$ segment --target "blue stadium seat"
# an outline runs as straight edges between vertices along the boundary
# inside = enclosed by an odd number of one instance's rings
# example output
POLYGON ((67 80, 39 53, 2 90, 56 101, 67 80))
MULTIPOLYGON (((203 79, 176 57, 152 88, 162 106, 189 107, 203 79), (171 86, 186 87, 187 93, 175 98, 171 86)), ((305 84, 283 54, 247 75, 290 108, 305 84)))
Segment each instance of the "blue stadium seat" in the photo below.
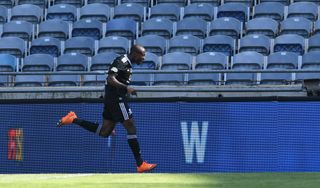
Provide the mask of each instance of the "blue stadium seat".
POLYGON ((36 5, 42 9, 45 9, 47 7, 48 3, 48 1, 46 0, 17 0, 17 3, 15 4, 19 5, 26 4, 31 4, 36 5))
POLYGON ((133 3, 123 3, 125 4, 116 5, 118 6, 114 7, 114 17, 112 18, 129 18, 134 20, 139 23, 143 22, 145 20, 145 16, 146 10, 142 5, 133 3))
POLYGON ((48 54, 54 57, 58 57, 60 55, 61 49, 61 45, 60 40, 50 37, 41 37, 36 39, 35 39, 31 42, 30 53, 31 54, 48 54))
POLYGON ((99 40, 98 51, 98 53, 109 52, 114 52, 120 54, 124 54, 128 52, 130 47, 130 43, 128 39, 124 37, 116 36, 108 36, 110 37, 105 37, 99 40))
POLYGON ((230 36, 235 39, 238 39, 242 33, 242 26, 240 21, 234 18, 230 17, 222 17, 224 18, 219 18, 212 21, 210 25, 209 34, 210 36, 215 35, 226 35, 230 36))
POLYGON ((130 85, 141 86, 150 86, 152 82, 152 79, 151 74, 142 74, 136 73, 132 75, 132 79, 130 85))
POLYGON ((17 71, 18 63, 16 57, 12 55, 8 54, 0 54, 0 72, 13 72, 17 71))
POLYGON ((121 36, 127 38, 132 41, 136 38, 137 30, 137 25, 135 21, 131 19, 127 18, 120 18, 116 19, 113 19, 106 23, 106 36, 121 36))
POLYGON ((14 6, 15 0, 1 0, 0 3, 0 5, 4 6, 8 8, 12 8, 14 6))
POLYGON ((24 40, 18 37, 3 37, 1 38, 0 39, 0 53, 3 54, 10 54, 16 56, 17 58, 21 58, 25 56, 26 50, 26 44, 24 40))
POLYGON ((148 35, 158 35, 163 37, 167 39, 170 39, 173 35, 173 23, 171 20, 164 18, 154 18, 147 20, 143 23, 141 32, 143 36, 148 35))
POLYGON ((247 35, 240 39, 239 44, 239 52, 251 51, 255 51, 264 55, 268 55, 270 52, 270 48, 271 42, 270 40, 267 36, 263 35, 253 34, 251 35, 247 35))
POLYGON ((80 8, 80 19, 88 19, 97 20, 101 22, 105 23, 108 21, 109 21, 111 13, 109 12, 111 11, 109 6, 105 4, 98 3, 94 3, 92 4, 88 4, 80 8))
POLYGON ((184 7, 187 3, 187 0, 157 0, 157 4, 162 4, 164 3, 169 4, 176 5, 180 7, 184 7))
POLYGON ((246 34, 262 34, 267 36, 271 38, 273 38, 278 35, 279 29, 279 23, 273 19, 272 18, 262 17, 260 18, 255 18, 251 20, 248 21, 246 27, 246 34))
POLYGON ((67 40, 69 37, 69 26, 67 22, 60 20, 49 20, 42 22, 39 24, 39 28, 38 37, 53 37, 63 41, 67 40))
POLYGON ((24 59, 21 70, 24 72, 44 71, 53 71, 54 69, 54 57, 48 54, 31 54, 33 55, 26 56, 24 59))
POLYGON ((142 6, 147 8, 147 7, 151 6, 152 2, 149 0, 120 0, 120 4, 129 3, 134 3, 142 5, 142 6))
POLYGON ((309 37, 313 29, 313 22, 303 17, 291 17, 293 18, 288 18, 281 22, 280 27, 280 33, 283 34, 297 34, 307 38, 309 37))
POLYGON ((24 4, 20 5, 17 5, 12 8, 11 13, 11 21, 18 21, 16 20, 31 22, 29 23, 37 24, 41 22, 43 18, 43 8, 42 10, 39 6, 31 4, 24 4))
POLYGON ((40 87, 44 86, 46 82, 46 78, 45 75, 16 75, 15 78, 14 87, 40 87))
POLYGON ((283 4, 284 5, 289 5, 290 4, 290 0, 260 0, 260 3, 269 2, 278 2, 283 4))
POLYGON ((247 6, 250 7, 254 4, 255 4, 255 0, 224 0, 224 3, 242 3, 247 6))
POLYGON ((84 1, 86 0, 55 0, 53 1, 55 5, 58 4, 68 4, 74 6, 78 8, 82 7, 84 5, 84 1))
POLYGON ((277 53, 273 53, 268 56, 267 64, 266 68, 269 69, 297 69, 298 67, 298 54, 293 52, 275 52, 277 53))
POLYGON ((284 4, 275 1, 271 2, 271 1, 269 2, 263 2, 254 6, 253 13, 253 17, 256 18, 266 17, 267 18, 271 18, 279 22, 283 20, 284 18, 284 12, 285 8, 284 4))
POLYGON ((202 52, 220 52, 228 56, 232 56, 234 54, 235 46, 235 39, 229 36, 225 35, 213 35, 215 36, 210 36, 204 39, 202 52))
POLYGON ((191 18, 186 18, 179 21, 177 23, 176 35, 192 35, 198 37, 202 39, 206 37, 207 33, 207 22, 204 20, 200 18, 196 18, 190 17, 191 18))
POLYGON ((293 52, 297 53, 301 55, 304 53, 305 43, 304 39, 302 36, 295 34, 283 34, 285 35, 281 35, 275 38, 274 45, 274 52, 293 52))
POLYGON ((116 6, 118 1, 116 0, 87 0, 87 2, 88 4, 99 3, 108 5, 110 7, 115 7, 116 6))
POLYGON ((0 5, 0 24, 3 24, 7 22, 8 18, 8 11, 7 7, 0 5))
POLYGON ((5 23, 3 27, 3 31, 1 35, 1 37, 19 37, 27 41, 27 40, 31 41, 33 37, 34 31, 33 24, 29 22, 23 21, 11 21, 6 23, 5 23))
POLYGON ((239 21, 243 23, 247 21, 248 21, 249 17, 249 7, 242 3, 227 3, 220 5, 218 8, 217 17, 219 18, 226 17, 230 17, 238 19, 239 21))
POLYGON ((99 53, 92 57, 90 68, 91 71, 95 71, 99 70, 104 71, 108 70, 110 65, 112 64, 114 59, 118 56, 118 54, 114 52, 105 52, 103 53, 99 53))
POLYGON ((315 21, 318 17, 318 5, 312 2, 294 2, 296 3, 291 3, 288 7, 288 13, 287 17, 289 18, 294 17, 303 17, 312 21, 315 21))
POLYGON ((261 73, 261 77, 260 84, 267 85, 286 85, 290 84, 291 81, 292 83, 292 74, 290 73, 261 73))
POLYGON ((158 69, 159 65, 159 58, 156 54, 148 52, 146 52, 145 58, 143 63, 139 65, 135 64, 131 65, 133 66, 133 69, 146 70, 154 70, 158 69))
POLYGON ((190 35, 180 35, 178 36, 172 37, 169 41, 168 53, 169 52, 182 52, 189 53, 193 55, 197 55, 200 51, 200 39, 197 37, 190 35))
POLYGON ((104 75, 83 75, 83 81, 82 86, 104 86, 106 81, 106 76, 104 75))
POLYGON ((166 73, 168 74, 155 74, 154 76, 154 80, 153 85, 156 86, 177 86, 184 85, 185 79, 184 80, 185 75, 183 74, 170 74, 166 73))
POLYGON ((188 75, 188 79, 187 84, 193 86, 204 86, 215 85, 219 85, 220 82, 221 84, 221 79, 219 73, 189 73, 188 75))
POLYGON ((190 0, 190 4, 201 3, 206 3, 211 5, 215 7, 219 6, 221 2, 221 0, 190 0))
POLYGON ((103 27, 101 22, 97 20, 86 19, 82 19, 73 23, 72 33, 72 37, 76 37, 81 36, 86 37, 90 37, 96 40, 99 40, 102 36, 103 31, 102 27, 103 27))
POLYGON ((320 51, 312 51, 307 53, 306 53, 302 56, 302 60, 301 69, 310 69, 319 70, 320 68, 320 51))
POLYGON ((320 33, 320 19, 318 19, 318 20, 314 22, 314 33, 313 34, 315 35, 320 33))
POLYGON ((296 73, 296 79, 295 79, 297 83, 299 83, 303 81, 303 80, 310 79, 319 79, 319 73, 311 73, 307 72, 309 73, 296 73))
POLYGON ((162 58, 162 63, 160 69, 163 70, 190 70, 192 67, 192 63, 193 59, 192 55, 186 53, 180 52, 172 52, 174 53, 169 53, 165 54, 162 58))
POLYGON ((206 3, 193 3, 195 4, 191 4, 185 7, 184 6, 184 11, 183 18, 187 18, 192 17, 202 18, 204 20, 208 22, 212 21, 214 18, 214 14, 215 14, 214 10, 215 10, 213 5, 206 3))
POLYGON ((46 20, 58 19, 60 20, 72 22, 76 21, 77 17, 77 8, 74 6, 70 4, 56 4, 58 5, 49 6, 48 10, 47 11, 46 20))
POLYGON ((58 57, 57 62, 56 71, 86 71, 88 68, 88 57, 82 54, 78 53, 71 53, 67 54, 64 54, 58 57))
POLYGON ((95 42, 93 38, 89 37, 73 37, 65 41, 65 44, 64 53, 80 53, 89 56, 93 56, 95 52, 95 42))
POLYGON ((48 78, 48 86, 50 87, 54 87, 75 86, 79 86, 80 82, 80 75, 50 75, 48 78))
POLYGON ((160 36, 156 35, 145 35, 147 36, 143 36, 139 37, 136 41, 136 44, 143 45, 147 52, 151 52, 159 56, 164 55, 166 52, 166 43, 167 43, 166 39, 160 36))
POLYGON ((225 54, 217 52, 204 52, 206 53, 202 53, 196 56, 195 67, 196 70, 219 70, 226 69, 228 66, 228 56, 225 55, 225 54))
POLYGON ((313 51, 320 51, 320 33, 318 34, 316 34, 310 37, 308 41, 308 52, 313 51))
POLYGON ((156 5, 151 7, 149 14, 149 18, 165 18, 175 22, 179 20, 180 20, 180 7, 174 4, 166 3, 162 3, 160 4, 156 4, 156 5))
POLYGON ((8 75, 0 75, 0 87, 6 87, 11 85, 11 77, 8 75))

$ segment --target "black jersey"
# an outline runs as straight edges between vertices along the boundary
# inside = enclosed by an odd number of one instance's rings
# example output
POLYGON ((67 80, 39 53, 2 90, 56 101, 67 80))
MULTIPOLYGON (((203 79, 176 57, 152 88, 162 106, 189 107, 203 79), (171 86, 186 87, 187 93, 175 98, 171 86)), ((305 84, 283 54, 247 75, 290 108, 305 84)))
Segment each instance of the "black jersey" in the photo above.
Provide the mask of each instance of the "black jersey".
MULTIPOLYGON (((132 68, 131 62, 127 56, 128 55, 121 55, 115 59, 109 68, 108 75, 108 76, 111 74, 115 74, 116 79, 120 82, 126 85, 129 85, 131 80, 132 68)), ((106 87, 106 91, 105 96, 107 99, 115 100, 119 100, 119 97, 122 98, 126 97, 127 91, 126 89, 119 89, 111 85, 107 85, 106 87)))

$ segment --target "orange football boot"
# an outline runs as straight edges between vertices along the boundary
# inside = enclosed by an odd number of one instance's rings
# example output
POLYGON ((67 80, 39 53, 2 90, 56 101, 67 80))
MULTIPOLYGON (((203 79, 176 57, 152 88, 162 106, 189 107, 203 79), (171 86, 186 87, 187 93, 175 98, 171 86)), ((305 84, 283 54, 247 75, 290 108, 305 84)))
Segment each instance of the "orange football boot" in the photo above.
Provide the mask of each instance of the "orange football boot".
POLYGON ((76 117, 78 116, 74 113, 76 112, 70 111, 67 115, 61 118, 61 119, 57 124, 58 127, 61 127, 63 125, 67 125, 73 123, 74 119, 78 118, 76 117))
POLYGON ((137 172, 140 173, 146 172, 151 170, 155 168, 157 165, 158 164, 150 164, 144 161, 138 168, 137 166, 137 172))

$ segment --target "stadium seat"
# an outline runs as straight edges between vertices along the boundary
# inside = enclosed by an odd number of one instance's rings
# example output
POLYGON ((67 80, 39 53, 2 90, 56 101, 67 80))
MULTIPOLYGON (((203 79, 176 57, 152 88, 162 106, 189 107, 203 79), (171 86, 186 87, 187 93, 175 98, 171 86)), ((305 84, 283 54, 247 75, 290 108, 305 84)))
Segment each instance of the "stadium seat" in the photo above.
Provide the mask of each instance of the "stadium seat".
POLYGON ((89 56, 93 56, 95 52, 95 42, 93 38, 89 37, 73 37, 65 41, 65 44, 64 53, 80 53, 89 56))
POLYGON ((313 34, 315 35, 320 33, 320 19, 318 19, 318 20, 314 22, 314 30, 313 34))
POLYGON ((118 54, 114 52, 103 52, 105 53, 100 53, 92 57, 90 69, 92 71, 97 71, 99 70, 104 71, 108 70, 110 65, 112 64, 114 59, 118 56, 118 54))
POLYGON ((201 18, 206 21, 209 22, 211 22, 214 18, 214 14, 215 14, 214 10, 215 10, 213 5, 206 3, 193 3, 195 4, 191 4, 185 7, 184 6, 184 11, 183 18, 188 18, 192 17, 201 18))
POLYGON ((215 36, 210 36, 204 39, 202 52, 220 52, 228 56, 232 56, 234 54, 235 46, 235 39, 232 38, 232 37, 225 35, 213 35, 215 36))
POLYGON ((147 20, 143 23, 142 28, 142 32, 141 30, 142 36, 149 35, 158 35, 163 37, 167 39, 170 39, 173 35, 173 23, 171 20, 164 18, 154 18, 147 20))
POLYGON ((72 37, 76 37, 81 36, 86 37, 90 37, 96 40, 99 40, 102 36, 103 31, 102 27, 102 22, 101 22, 97 20, 86 19, 82 19, 73 23, 72 33, 72 37))
POLYGON ((8 9, 4 6, 0 5, 0 24, 3 24, 7 22, 8 18, 8 9))
POLYGON ((116 6, 118 1, 116 0, 87 0, 87 2, 88 4, 99 3, 108 5, 110 7, 115 7, 116 6))
POLYGON ((162 4, 164 3, 169 4, 176 5, 180 7, 184 7, 187 3, 187 0, 157 0, 157 2, 156 0, 157 4, 162 4))
POLYGON ((169 3, 160 3, 162 4, 157 4, 151 7, 150 11, 149 12, 149 18, 165 18, 170 20, 174 22, 180 20, 180 7, 177 5, 169 3))
POLYGON ((59 4, 67 4, 72 5, 78 8, 82 7, 84 5, 84 1, 86 0, 55 0, 53 1, 54 5, 59 4))
POLYGON ((217 52, 204 52, 206 53, 202 53, 196 56, 195 65, 195 69, 198 70, 222 70, 227 68, 228 66, 228 56, 225 55, 225 54, 217 52))
POLYGON ((46 82, 46 78, 45 75, 17 75, 15 76, 14 87, 40 87, 44 86, 46 82))
POLYGON ((11 85, 11 77, 8 75, 0 75, 0 87, 7 87, 11 85))
POLYGON ((306 72, 308 73, 296 73, 296 75, 295 79, 296 83, 300 83, 304 80, 309 79, 319 79, 319 73, 312 73, 306 72))
POLYGON ((284 15, 285 5, 279 2, 273 1, 269 1, 271 2, 263 2, 254 6, 253 11, 253 17, 255 18, 259 18, 263 17, 267 18, 271 18, 279 22, 283 20, 284 19, 284 15))
POLYGON ((269 2, 278 2, 283 4, 284 5, 289 5, 290 4, 290 0, 260 0, 260 3, 269 2))
POLYGON ((271 42, 269 38, 268 37, 264 35, 253 34, 251 35, 247 35, 240 39, 239 44, 239 52, 251 51, 255 51, 264 55, 268 55, 270 52, 270 46, 271 42))
POLYGON ((261 75, 260 84, 265 85, 286 85, 290 84, 291 81, 292 83, 292 74, 290 73, 261 73, 261 75))
POLYGON ((69 37, 69 26, 67 22, 60 20, 49 20, 42 22, 39 24, 39 28, 38 37, 53 37, 63 41, 67 40, 69 37))
POLYGON ((133 69, 146 70, 154 70, 158 69, 159 65, 159 57, 155 54, 154 53, 146 52, 145 58, 143 63, 139 65, 137 64, 132 64, 133 69))
POLYGON ((184 84, 184 80, 185 75, 180 73, 180 74, 175 73, 175 74, 168 74, 159 73, 154 75, 154 80, 153 85, 156 86, 179 86, 184 84))
POLYGON ((0 72, 13 72, 17 71, 18 63, 18 62, 15 56, 8 54, 0 54, 0 72))
POLYGON ((279 23, 273 19, 272 18, 262 17, 260 18, 255 18, 251 20, 248 21, 246 27, 246 33, 247 35, 252 34, 260 34, 265 35, 271 38, 272 38, 276 37, 279 31, 279 23))
POLYGON ((80 8, 80 19, 88 19, 97 20, 101 22, 105 23, 110 20, 111 11, 110 7, 108 5, 99 3, 95 3, 91 4, 88 4, 80 8))
POLYGON ((294 2, 296 3, 291 3, 288 7, 288 13, 287 18, 296 17, 303 17, 312 21, 315 21, 318 17, 318 5, 312 2, 294 2))
POLYGON ((58 57, 57 62, 56 71, 86 71, 88 67, 88 57, 82 54, 78 53, 71 53, 67 54, 64 54, 58 57))
POLYGON ((120 18, 116 19, 113 19, 106 23, 106 36, 121 36, 126 38, 132 41, 135 39, 136 39, 137 29, 137 25, 135 21, 131 19, 127 18, 120 18))
POLYGON ((48 3, 48 1, 46 0, 17 0, 17 4, 16 2, 17 5, 28 4, 32 4, 37 6, 41 8, 41 9, 45 9, 47 7, 48 3))
POLYGON ((219 85, 220 82, 221 84, 220 74, 218 73, 189 73, 188 75, 188 79, 187 84, 193 86, 204 86, 215 85, 219 85))
POLYGON ((224 3, 242 3, 247 6, 250 7, 255 3, 255 0, 224 0, 224 3))
POLYGON ((160 69, 163 70, 190 70, 192 67, 192 63, 193 59, 192 55, 186 53, 180 52, 172 52, 174 53, 169 53, 165 54, 162 58, 162 63, 160 69))
POLYGON ((143 45, 147 52, 151 52, 159 56, 164 55, 166 52, 166 43, 167 43, 166 39, 160 36, 156 35, 148 35, 140 37, 136 40, 136 44, 143 45))
POLYGON ((152 83, 152 79, 150 78, 152 78, 151 74, 146 74, 140 73, 142 74, 136 73, 134 74, 132 74, 132 79, 130 85, 141 86, 150 86, 152 83))
POLYGON ((280 34, 296 34, 300 35, 305 38, 308 38, 310 35, 313 29, 313 22, 305 18, 301 17, 291 17, 293 18, 288 18, 281 22, 280 27, 280 34))
POLYGON ((302 60, 301 69, 313 69, 317 70, 320 69, 320 51, 312 51, 307 53, 306 53, 302 56, 302 60))
POLYGON ((54 57, 58 57, 60 55, 61 51, 61 45, 60 40, 50 37, 42 37, 32 40, 30 50, 30 54, 48 54, 54 57))
POLYGON ((34 24, 38 24, 42 21, 43 17, 43 8, 42 10, 39 6, 31 4, 23 4, 21 5, 17 5, 12 8, 11 13, 11 21, 18 21, 16 20, 22 21, 26 21, 34 24))
POLYGON ((104 86, 106 81, 106 75, 102 75, 98 74, 100 75, 83 75, 83 81, 82 86, 104 86))
POLYGON ((243 3, 238 3, 232 2, 234 3, 227 3, 223 4, 218 7, 217 17, 219 18, 226 17, 231 17, 239 20, 240 22, 245 23, 249 18, 249 7, 243 3))
POLYGON ((57 5, 49 6, 49 7, 47 11, 46 20, 50 20, 57 19, 65 21, 72 22, 76 21, 77 17, 77 8, 74 6, 70 4, 55 4, 57 5))
POLYGON ((197 55, 200 51, 200 39, 197 37, 190 35, 180 35, 178 36, 172 37, 169 41, 168 53, 169 52, 182 52, 189 53, 192 55, 197 55))
POLYGON ((240 21, 234 18, 230 17, 222 17, 224 18, 219 18, 212 21, 210 25, 209 34, 210 36, 217 35, 226 35, 230 36, 235 39, 238 39, 242 34, 242 25, 240 21))
POLYGON ((48 54, 31 54, 33 55, 26 56, 24 59, 21 70, 24 72, 44 71, 53 71, 54 69, 54 57, 48 54))
POLYGON ((316 34, 310 37, 308 41, 308 52, 313 51, 320 51, 320 33, 318 34, 316 34))
POLYGON ((274 52, 293 52, 297 53, 301 55, 304 53, 305 46, 305 42, 303 37, 299 35, 295 34, 283 34, 285 35, 281 35, 275 38, 274 45, 274 52))
POLYGON ((196 18, 190 17, 191 18, 186 18, 179 21, 177 23, 176 35, 192 35, 202 39, 206 37, 207 33, 207 22, 204 20, 200 18, 196 18))
POLYGON ((134 20, 139 23, 143 22, 145 19, 146 9, 142 5, 133 3, 123 3, 125 4, 116 5, 118 6, 114 7, 114 14, 113 18, 129 18, 134 20))
POLYGON ((8 8, 12 8, 14 6, 15 0, 1 0, 0 3, 0 5, 4 6, 8 8))
POLYGON ((142 5, 142 6, 147 8, 148 7, 152 5, 152 2, 149 0, 120 0, 120 4, 129 3, 134 3, 142 5))
POLYGON ((54 87, 75 86, 79 86, 80 82, 80 75, 50 75, 48 78, 48 86, 50 87, 54 87))
POLYGON ((19 37, 27 41, 31 41, 34 36, 33 37, 34 32, 34 28, 32 23, 24 21, 11 21, 6 23, 5 23, 3 27, 3 31, 1 35, 1 37, 19 37))
POLYGON ((267 60, 267 64, 266 68, 269 69, 296 69, 298 68, 298 64, 299 54, 292 52, 277 52, 269 55, 267 60))
POLYGON ((221 2, 221 0, 190 0, 190 4, 201 3, 206 3, 211 5, 215 7, 219 6, 221 2))
POLYGON ((21 58, 25 56, 26 52, 26 44, 24 40, 18 37, 4 37, 0 38, 0 54, 10 54, 16 56, 17 58, 21 58))
POLYGON ((130 42, 127 38, 118 36, 108 36, 110 37, 105 37, 99 40, 98 51, 98 53, 109 52, 114 52, 120 54, 124 54, 128 52, 130 47, 130 42))

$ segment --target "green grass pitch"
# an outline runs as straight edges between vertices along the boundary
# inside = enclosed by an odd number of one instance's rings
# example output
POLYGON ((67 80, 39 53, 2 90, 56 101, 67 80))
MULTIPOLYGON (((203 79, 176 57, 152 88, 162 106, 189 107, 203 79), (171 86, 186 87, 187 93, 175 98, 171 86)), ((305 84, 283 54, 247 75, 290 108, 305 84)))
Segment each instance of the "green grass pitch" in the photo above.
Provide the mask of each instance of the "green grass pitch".
POLYGON ((320 185, 320 173, 222 173, 200 174, 161 174, 152 173, 148 174, 0 174, 0 188, 70 188, 72 187, 77 188, 318 188, 320 185))

